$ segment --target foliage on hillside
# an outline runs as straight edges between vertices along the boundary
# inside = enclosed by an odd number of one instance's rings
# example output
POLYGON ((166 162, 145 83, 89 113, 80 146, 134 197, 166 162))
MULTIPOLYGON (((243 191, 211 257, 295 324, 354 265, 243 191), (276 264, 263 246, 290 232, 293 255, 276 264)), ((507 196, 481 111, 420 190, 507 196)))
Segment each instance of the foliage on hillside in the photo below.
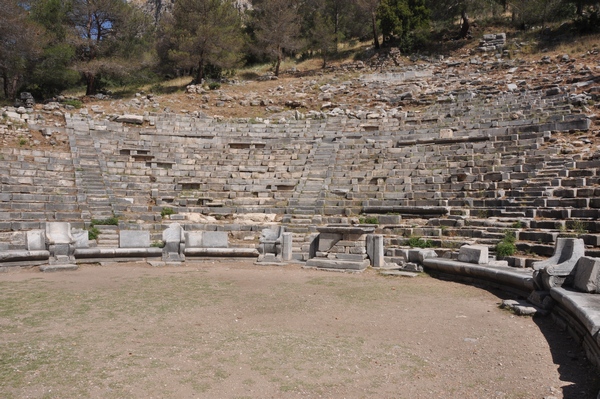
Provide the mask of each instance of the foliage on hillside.
POLYGON ((2 83, 2 97, 12 101, 21 90, 32 91, 37 98, 49 98, 73 87, 85 87, 86 94, 90 95, 111 87, 126 84, 156 83, 167 77, 190 75, 197 81, 222 78, 223 74, 245 63, 272 62, 275 75, 279 74, 282 63, 286 57, 301 58, 321 56, 323 68, 335 56, 343 43, 370 40, 375 50, 381 47, 399 47, 404 53, 425 48, 436 42, 470 38, 474 21, 489 22, 526 31, 545 32, 545 27, 558 22, 569 22, 570 33, 585 34, 600 30, 600 2, 591 0, 532 0, 525 2, 506 0, 271 0, 255 0, 251 8, 237 9, 233 0, 177 0, 171 12, 153 16, 144 8, 125 0, 5 0, 0 3, 0 79, 2 83))

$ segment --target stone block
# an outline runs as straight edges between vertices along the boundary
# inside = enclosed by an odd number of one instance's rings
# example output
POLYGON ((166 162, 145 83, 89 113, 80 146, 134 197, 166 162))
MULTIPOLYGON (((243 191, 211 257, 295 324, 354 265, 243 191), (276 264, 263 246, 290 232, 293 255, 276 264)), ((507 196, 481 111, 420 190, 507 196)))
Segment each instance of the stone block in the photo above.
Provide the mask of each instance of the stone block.
POLYGON ((387 225, 394 224, 400 224, 402 219, 401 215, 378 215, 378 222, 381 224, 387 225))
POLYGON ((573 286, 576 290, 588 293, 600 293, 600 259, 582 256, 575 265, 573 286))
POLYGON ((74 242, 74 240, 71 234, 71 230, 70 223, 66 222, 46 222, 46 228, 45 232, 46 238, 49 244, 70 244, 74 242))
POLYGON ((179 243, 184 241, 184 233, 182 228, 179 223, 171 223, 168 228, 163 231, 162 238, 165 243, 171 242, 175 242, 179 243))
POLYGON ((228 233, 225 231, 207 231, 202 233, 202 240, 201 247, 208 248, 228 248, 228 233))
POLYGON ((179 223, 171 223, 168 228, 163 231, 162 239, 165 244, 163 251, 163 260, 168 261, 184 261, 185 240, 184 231, 179 223))
POLYGON ((366 249, 367 255, 371 261, 371 265, 374 267, 382 267, 385 265, 384 254, 384 243, 382 235, 367 235, 366 240, 366 249))
POLYGON ((292 249, 293 247, 293 234, 288 232, 284 233, 283 232, 282 253, 282 260, 285 261, 291 261, 293 257, 292 249))
POLYGON ((89 231, 80 229, 76 229, 72 231, 72 235, 74 239, 75 243, 75 248, 89 248, 89 231))
POLYGON ((145 248, 150 247, 150 235, 149 231, 129 230, 121 230, 119 237, 119 248, 145 248))
POLYGON ((434 250, 430 249, 419 249, 418 252, 417 257, 419 265, 420 264, 422 264, 425 259, 433 258, 437 257, 437 253, 434 250))
POLYGON ((322 251, 325 252, 332 248, 335 244, 342 240, 343 236, 342 234, 334 233, 321 233, 319 236, 318 251, 322 251))
POLYGON ((478 264, 487 264, 489 261, 489 251, 487 246, 471 245, 463 245, 459 251, 458 260, 462 262, 478 264))
POLYGON ((46 239, 44 230, 33 230, 31 231, 27 231, 26 234, 27 250, 31 251, 36 250, 46 250, 46 239))
POLYGON ((127 114, 119 116, 116 118, 116 122, 127 123, 136 124, 140 125, 143 124, 143 116, 139 115, 127 114))

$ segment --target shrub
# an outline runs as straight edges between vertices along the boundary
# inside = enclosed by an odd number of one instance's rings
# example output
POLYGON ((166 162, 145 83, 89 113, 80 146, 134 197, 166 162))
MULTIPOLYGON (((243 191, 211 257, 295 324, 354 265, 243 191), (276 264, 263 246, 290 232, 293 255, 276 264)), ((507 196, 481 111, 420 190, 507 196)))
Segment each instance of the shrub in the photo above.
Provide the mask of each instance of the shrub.
POLYGON ((497 257, 501 258, 514 255, 516 251, 516 247, 514 243, 508 242, 507 242, 503 240, 496 245, 495 249, 497 257))
POLYGON ((155 241, 151 243, 150 247, 160 248, 164 248, 165 244, 165 242, 161 240, 157 241, 155 241))
POLYGON ((430 240, 423 240, 422 238, 418 237, 410 237, 408 241, 408 245, 412 248, 428 248, 432 247, 432 244, 430 240))
POLYGON ((99 234, 100 234, 100 230, 93 226, 91 226, 88 230, 88 239, 91 240, 95 240, 97 239, 99 234))
POLYGON ((173 209, 173 208, 168 207, 164 207, 161 211, 161 216, 163 217, 175 214, 175 212, 173 209))
POLYGON ((217 82, 210 82, 208 86, 210 90, 218 90, 221 86, 221 84, 217 82))
POLYGON ((92 226, 97 225, 113 225, 118 226, 118 218, 113 216, 113 217, 108 218, 104 219, 92 219, 91 224, 92 226))
POLYGON ((496 256, 500 258, 511 256, 515 254, 517 249, 515 245, 516 239, 515 233, 512 231, 506 231, 503 239, 497 244, 495 248, 496 256))
POLYGON ((70 105, 77 109, 79 109, 81 108, 83 104, 80 100, 74 99, 67 99, 62 102, 66 105, 70 105))
POLYGON ((379 218, 373 217, 363 217, 359 218, 359 223, 362 224, 379 224, 378 219, 379 218))

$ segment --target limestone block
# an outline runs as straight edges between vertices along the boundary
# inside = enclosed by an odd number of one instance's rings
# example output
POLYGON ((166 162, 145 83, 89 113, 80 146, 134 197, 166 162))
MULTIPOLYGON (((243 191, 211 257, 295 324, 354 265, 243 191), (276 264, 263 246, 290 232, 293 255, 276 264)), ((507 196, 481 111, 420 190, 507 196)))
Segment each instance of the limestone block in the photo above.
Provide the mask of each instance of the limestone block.
POLYGON ((575 267, 575 273, 573 285, 574 288, 580 291, 588 293, 600 293, 600 259, 583 256, 578 261, 575 267))
POLYGON ((224 231, 207 231, 202 233, 202 242, 201 247, 208 248, 228 248, 228 233, 224 231))
POLYGON ((437 257, 437 253, 434 250, 430 249, 420 249, 418 250, 417 251, 417 259, 419 264, 422 264, 425 259, 433 258, 437 257))
POLYGON ((189 248, 198 248, 202 247, 202 240, 203 232, 201 231, 188 231, 190 232, 185 232, 185 237, 186 247, 189 248))
POLYGON ((127 114, 123 115, 121 115, 116 118, 116 122, 126 123, 137 124, 142 125, 144 120, 143 116, 139 115, 127 114))
POLYGON ((320 233, 319 238, 318 251, 322 251, 325 252, 332 248, 336 243, 342 239, 342 234, 336 233, 320 233))
POLYGON ((471 245, 465 245, 460 248, 458 258, 459 261, 464 262, 478 264, 487 264, 489 261, 489 251, 487 246, 471 245))
POLYGON ((387 225, 394 224, 400 224, 402 219, 401 215, 378 215, 378 222, 381 224, 387 225))
POLYGON ((292 250, 293 244, 293 233, 285 232, 287 233, 283 233, 282 258, 283 261, 291 261, 293 256, 292 250))
POLYGON ((367 255, 371 261, 371 265, 374 267, 381 267, 385 265, 383 235, 367 235, 366 240, 366 249, 367 255))
POLYGON ((168 228, 163 231, 162 238, 166 243, 173 242, 179 243, 184 241, 184 234, 183 229, 179 223, 171 223, 168 228))
POLYGON ((149 231, 129 230, 121 230, 119 237, 119 248, 145 248, 150 247, 150 235, 149 231))
POLYGON ((75 248, 89 248, 89 233, 87 230, 79 229, 75 229, 72 231, 72 235, 75 241, 75 248))
POLYGON ((38 250, 45 250, 46 246, 45 241, 46 241, 45 232, 44 230, 32 230, 26 232, 27 250, 31 251, 38 250))
POLYGON ((163 231, 162 238, 165 244, 163 251, 163 259, 171 261, 184 261, 185 238, 183 229, 179 223, 171 223, 168 228, 163 231))
POLYGON ((71 234, 71 230, 70 223, 66 222, 47 222, 46 225, 46 229, 45 233, 48 244, 70 244, 74 242, 74 240, 71 234))
POLYGON ((452 138, 453 136, 453 130, 451 129, 440 129, 440 138, 452 138))

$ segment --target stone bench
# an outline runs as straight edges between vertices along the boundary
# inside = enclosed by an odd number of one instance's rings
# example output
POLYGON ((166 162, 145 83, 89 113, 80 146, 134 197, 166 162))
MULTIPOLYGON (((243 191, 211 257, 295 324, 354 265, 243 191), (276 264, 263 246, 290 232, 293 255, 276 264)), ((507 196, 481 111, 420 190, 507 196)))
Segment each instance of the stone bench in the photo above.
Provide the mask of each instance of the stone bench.
POLYGON ((550 294, 552 298, 556 303, 552 311, 552 315, 554 319, 559 325, 568 330, 570 334, 580 341, 586 353, 587 358, 597 367, 600 368, 600 295, 577 292, 570 288, 558 287, 554 287, 550 289, 550 294))
POLYGON ((523 269, 518 269, 507 266, 499 266, 483 265, 442 258, 425 258, 422 263, 426 271, 432 271, 441 273, 447 275, 480 280, 516 293, 522 296, 527 297, 535 288, 531 270, 523 269))
POLYGON ((0 269, 5 267, 24 266, 33 266, 47 263, 50 256, 50 252, 46 250, 9 250, 5 251, 0 251, 0 269))
POLYGON ((76 260, 80 263, 88 262, 93 259, 118 258, 122 258, 125 260, 131 260, 131 258, 148 258, 161 257, 163 252, 161 248, 156 248, 152 247, 146 248, 101 248, 97 247, 95 248, 81 248, 75 249, 74 253, 76 260))

